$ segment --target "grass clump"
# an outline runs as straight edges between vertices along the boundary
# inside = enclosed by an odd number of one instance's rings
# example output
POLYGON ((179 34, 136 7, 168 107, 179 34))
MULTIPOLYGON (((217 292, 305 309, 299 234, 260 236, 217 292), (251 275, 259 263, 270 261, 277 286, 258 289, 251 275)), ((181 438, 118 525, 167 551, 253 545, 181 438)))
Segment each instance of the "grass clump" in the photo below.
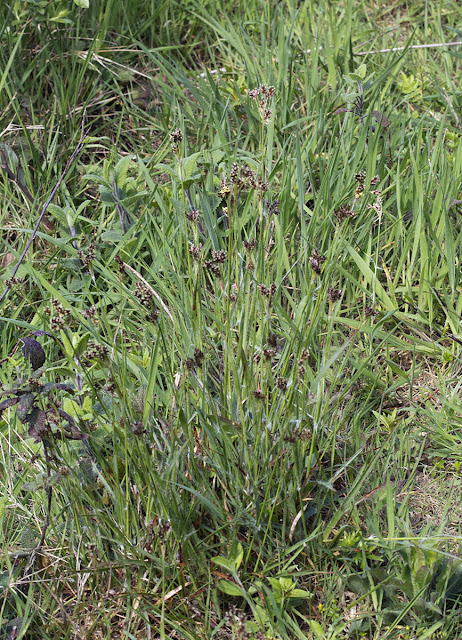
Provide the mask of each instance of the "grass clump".
POLYGON ((421 2, 371 8, 360 3, 252 3, 206 8, 199 3, 135 6, 114 1, 104 9, 84 2, 40 3, 3 8, 1 178, 2 182, 0 429, 2 637, 6 638, 453 638, 460 632, 460 515, 456 497, 460 478, 459 441, 460 191, 462 159, 456 81, 460 59, 457 47, 417 47, 448 40, 461 27, 462 13, 452 2, 433 7, 421 2))

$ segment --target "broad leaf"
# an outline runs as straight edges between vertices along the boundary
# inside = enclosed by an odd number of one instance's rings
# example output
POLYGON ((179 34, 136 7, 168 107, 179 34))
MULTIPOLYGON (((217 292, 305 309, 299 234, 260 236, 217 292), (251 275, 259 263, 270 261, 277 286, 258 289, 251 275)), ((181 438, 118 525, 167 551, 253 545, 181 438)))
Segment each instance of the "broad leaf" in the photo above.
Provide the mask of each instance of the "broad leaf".
POLYGON ((19 398, 15 397, 16 398, 10 398, 3 400, 5 401, 0 402, 0 412, 9 407, 13 406, 19 402, 19 398))
POLYGON ((35 394, 31 393, 27 393, 20 398, 19 403, 17 409, 17 416, 21 423, 27 422, 27 416, 32 407, 35 398, 35 394))
POLYGON ((34 438, 35 442, 40 442, 47 433, 47 423, 46 414, 42 409, 34 408, 31 413, 27 416, 26 421, 30 426, 28 431, 28 435, 34 438))
POLYGON ((45 353, 42 347, 39 342, 31 338, 22 338, 20 340, 23 342, 23 346, 21 348, 22 353, 30 362, 33 369, 36 370, 40 368, 44 363, 46 358, 45 353))
POLYGON ((221 579, 218 584, 218 588, 224 593, 231 596, 240 596, 240 597, 244 596, 244 592, 242 588, 237 584, 233 582, 227 580, 221 579))

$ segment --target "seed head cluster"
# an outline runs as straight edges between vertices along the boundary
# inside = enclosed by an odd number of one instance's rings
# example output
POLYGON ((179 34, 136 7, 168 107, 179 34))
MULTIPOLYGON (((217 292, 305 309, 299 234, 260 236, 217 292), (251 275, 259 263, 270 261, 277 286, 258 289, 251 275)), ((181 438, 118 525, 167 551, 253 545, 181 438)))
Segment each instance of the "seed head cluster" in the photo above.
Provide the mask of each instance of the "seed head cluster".
POLYGON ((219 265, 213 260, 208 260, 204 262, 204 268, 209 271, 212 275, 216 277, 220 277, 221 273, 219 265))
POLYGON ((205 261, 203 266, 207 270, 213 275, 217 277, 221 276, 220 264, 224 264, 227 257, 227 253, 222 250, 220 251, 212 251, 212 259, 205 261))
POLYGON ((221 251, 212 251, 212 258, 214 262, 223 264, 226 260, 227 255, 225 251, 223 250, 219 250, 221 251))
POLYGON ((44 312, 50 319, 50 326, 53 331, 59 330, 60 329, 71 322, 72 318, 72 314, 70 309, 65 309, 56 298, 51 301, 51 309, 49 306, 45 307, 44 312))
POLYGON ((280 211, 279 212, 279 207, 280 201, 276 198, 273 202, 265 201, 265 205, 267 206, 268 210, 268 214, 271 215, 271 214, 278 215, 280 211))
POLYGON ((154 294, 150 287, 142 282, 138 281, 135 286, 134 296, 138 299, 140 303, 147 311, 145 318, 147 322, 156 323, 159 313, 158 309, 155 308, 154 303, 154 294))
POLYGON ((107 360, 109 352, 109 348, 104 344, 100 344, 90 343, 87 348, 84 354, 84 360, 94 360, 96 359, 101 360, 107 360))
POLYGON ((277 352, 277 334, 271 333, 268 337, 266 346, 263 350, 263 355, 266 360, 272 360, 277 352))
POLYGON ((87 319, 96 324, 97 322, 96 312, 96 308, 94 304, 88 309, 82 310, 82 316, 87 319))
POLYGON ((250 252, 252 250, 256 247, 257 243, 256 239, 254 238, 250 241, 243 240, 243 245, 246 250, 250 252))
POLYGON ((224 198, 235 189, 238 191, 249 190, 253 189, 263 193, 269 190, 269 183, 262 178, 261 176, 257 178, 255 172, 246 164, 240 166, 238 162, 234 162, 228 179, 225 178, 221 180, 220 187, 218 193, 219 197, 224 198))
POLYGON ((135 285, 135 290, 134 295, 140 302, 144 306, 149 306, 153 298, 153 294, 150 288, 142 282, 138 281, 135 285))
POLYGON ((180 129, 178 128, 177 128, 170 133, 170 138, 172 145, 171 147, 176 156, 179 156, 180 152, 180 145, 183 139, 183 135, 180 129))
POLYGON ((330 302, 333 303, 337 302, 341 298, 342 292, 340 289, 333 287, 329 286, 327 289, 327 295, 330 302))
POLYGON ((190 209, 192 210, 186 212, 186 218, 192 222, 193 223, 197 223, 199 216, 200 211, 195 208, 190 209))
POLYGON ((269 288, 263 284, 259 284, 258 287, 261 294, 263 296, 269 299, 270 299, 275 295, 277 288, 276 284, 272 283, 269 288))
POLYGON ((18 278, 12 277, 10 278, 5 280, 5 284, 8 289, 11 289, 20 288, 23 283, 23 278, 18 278))
POLYGON ((326 260, 326 258, 319 253, 317 249, 316 248, 311 256, 310 255, 309 261, 311 266, 313 270, 316 274, 320 274, 322 265, 326 260))
POLYGON ((194 356, 186 359, 185 363, 188 370, 190 371, 194 371, 202 366, 204 359, 204 354, 197 346, 194 350, 194 356))
POLYGON ((275 89, 273 86, 267 87, 264 83, 258 88, 247 91, 248 96, 253 100, 257 101, 258 105, 258 109, 263 123, 268 124, 271 118, 272 113, 272 109, 270 107, 271 102, 275 94, 275 89))
POLYGON ((189 248, 189 252, 195 261, 199 261, 201 252, 203 247, 202 243, 198 243, 198 245, 191 244, 189 248))
POLYGON ((339 224, 342 222, 346 219, 355 215, 355 212, 347 205, 343 205, 334 211, 334 216, 336 220, 339 224))
POLYGON ((94 237, 90 242, 87 248, 84 253, 82 250, 78 250, 77 254, 81 262, 88 268, 93 260, 96 258, 95 245, 96 241, 94 237))

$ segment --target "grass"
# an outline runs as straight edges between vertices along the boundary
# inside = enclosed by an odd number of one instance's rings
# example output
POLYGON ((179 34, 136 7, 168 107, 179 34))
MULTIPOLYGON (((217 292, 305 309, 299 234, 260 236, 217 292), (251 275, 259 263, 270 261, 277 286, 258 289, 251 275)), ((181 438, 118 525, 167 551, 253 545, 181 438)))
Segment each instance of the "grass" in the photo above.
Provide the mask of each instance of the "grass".
POLYGON ((459 549, 462 516, 458 496, 462 473, 460 374, 462 145, 459 112, 460 47, 434 45, 460 40, 462 11, 456 2, 275 2, 149 3, 17 3, 2 7, 0 65, 1 318, 0 521, 1 637, 41 639, 171 638, 392 639, 457 638, 461 632, 462 570, 459 549), (34 237, 39 213, 61 178, 60 186, 34 237), (65 168, 84 128, 84 148, 71 167, 65 168), (21 254, 33 235, 32 244, 15 272, 21 254))

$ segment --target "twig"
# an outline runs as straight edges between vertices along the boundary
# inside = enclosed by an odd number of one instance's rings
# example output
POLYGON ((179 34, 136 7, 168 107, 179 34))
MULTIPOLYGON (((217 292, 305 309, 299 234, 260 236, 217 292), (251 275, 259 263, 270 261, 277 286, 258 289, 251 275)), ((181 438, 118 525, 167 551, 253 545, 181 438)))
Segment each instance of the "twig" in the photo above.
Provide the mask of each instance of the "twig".
MULTIPOLYGON (((89 130, 84 131, 85 113, 82 122, 81 136, 78 143, 74 151, 68 160, 63 171, 60 176, 51 193, 44 205, 29 239, 19 259, 12 272, 11 279, 15 276, 36 235, 41 222, 50 204, 57 192, 61 184, 68 172, 72 164, 84 146, 84 140, 89 130)), ((0 303, 3 301, 11 287, 11 285, 6 285, 6 286, 0 297, 0 303)))
POLYGON ((372 50, 365 52, 354 52, 354 55, 363 56, 375 54, 402 51, 406 49, 414 49, 437 48, 462 45, 462 41, 455 41, 457 42, 439 43, 433 43, 417 45, 412 45, 408 47, 404 46, 400 47, 389 48, 378 50, 372 50))
MULTIPOLYGON (((352 55, 359 56, 364 56, 376 54, 403 51, 407 49, 427 49, 447 47, 456 46, 462 45, 462 41, 457 41, 453 42, 433 43, 426 44, 414 45, 389 48, 382 49, 378 50, 371 50, 364 52, 358 52, 354 51, 352 55)), ((309 49, 302 52, 307 55, 316 51, 320 51, 324 48, 320 47, 317 49, 309 49)), ((211 73, 216 73, 223 70, 220 69, 211 73)), ((361 44, 356 46, 362 46, 361 44)))

